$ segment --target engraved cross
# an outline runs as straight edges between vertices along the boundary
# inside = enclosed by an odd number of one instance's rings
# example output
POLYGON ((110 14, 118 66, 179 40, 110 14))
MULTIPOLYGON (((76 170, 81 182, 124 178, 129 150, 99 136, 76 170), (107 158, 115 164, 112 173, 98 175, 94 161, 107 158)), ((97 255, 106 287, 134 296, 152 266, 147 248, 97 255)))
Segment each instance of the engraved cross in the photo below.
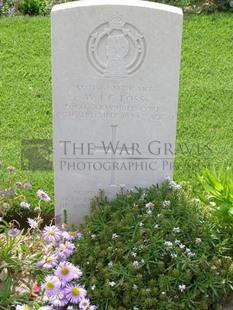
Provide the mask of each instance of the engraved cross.
MULTIPOLYGON (((114 169, 115 164, 117 161, 116 157, 117 151, 119 155, 120 153, 121 155, 123 146, 118 146, 117 139, 117 131, 118 125, 111 125, 112 131, 112 135, 111 142, 112 148, 107 148, 102 145, 103 146, 94 146, 94 153, 104 153, 106 156, 106 151, 109 152, 111 152, 111 172, 110 185, 112 186, 116 186, 117 184, 117 175, 115 167, 114 169)), ((131 154, 129 152, 130 150, 132 153, 132 147, 127 147, 127 154, 131 154)))

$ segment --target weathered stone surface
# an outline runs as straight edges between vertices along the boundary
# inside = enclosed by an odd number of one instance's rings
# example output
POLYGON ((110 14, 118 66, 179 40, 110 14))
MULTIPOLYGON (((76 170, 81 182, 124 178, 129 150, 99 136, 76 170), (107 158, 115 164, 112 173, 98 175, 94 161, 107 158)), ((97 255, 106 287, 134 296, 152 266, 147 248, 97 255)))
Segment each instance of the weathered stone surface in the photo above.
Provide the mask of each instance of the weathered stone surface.
POLYGON ((177 8, 150 2, 117 0, 110 1, 96 0, 88 0, 56 5, 52 11, 52 42, 53 78, 54 136, 55 182, 55 202, 57 215, 62 214, 63 209, 67 209, 69 222, 76 223, 82 222, 89 209, 89 201, 102 187, 110 198, 114 195, 122 183, 128 190, 135 186, 144 187, 160 182, 167 176, 172 177, 175 140, 182 22, 182 11, 177 8))

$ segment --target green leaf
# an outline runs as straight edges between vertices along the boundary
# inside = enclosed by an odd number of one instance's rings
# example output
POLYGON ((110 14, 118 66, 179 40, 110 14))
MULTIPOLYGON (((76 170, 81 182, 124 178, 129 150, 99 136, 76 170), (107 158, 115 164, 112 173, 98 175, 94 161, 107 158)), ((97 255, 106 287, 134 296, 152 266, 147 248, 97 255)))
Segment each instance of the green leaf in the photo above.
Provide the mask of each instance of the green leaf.
POLYGON ((208 180, 211 186, 215 188, 218 191, 222 191, 224 188, 221 183, 221 182, 217 176, 215 176, 215 174, 211 172, 207 169, 206 169, 204 173, 204 175, 208 180))
POLYGON ((197 193, 198 197, 204 204, 209 205, 210 203, 208 199, 203 195, 198 193, 198 195, 197 193))
POLYGON ((229 212, 229 214, 233 215, 233 207, 231 208, 230 208, 228 212, 229 212))
POLYGON ((3 283, 4 282, 7 280, 8 276, 8 269, 7 268, 3 268, 3 269, 0 275, 0 279, 3 283))
POLYGON ((20 246, 21 250, 25 253, 28 252, 29 249, 28 246, 24 245, 26 244, 21 244, 20 246))

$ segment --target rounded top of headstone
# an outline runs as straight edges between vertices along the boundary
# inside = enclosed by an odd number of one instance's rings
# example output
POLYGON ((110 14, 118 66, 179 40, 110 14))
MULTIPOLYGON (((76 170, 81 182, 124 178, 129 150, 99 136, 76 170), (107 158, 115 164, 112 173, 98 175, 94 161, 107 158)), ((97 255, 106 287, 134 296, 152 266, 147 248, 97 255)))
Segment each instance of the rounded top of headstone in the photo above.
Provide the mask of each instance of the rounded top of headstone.
POLYGON ((133 6, 137 7, 154 9, 159 10, 166 11, 171 13, 175 13, 181 15, 183 15, 182 9, 180 8, 168 5, 155 2, 144 1, 138 0, 82 0, 80 1, 67 2, 65 3, 55 5, 52 9, 52 12, 79 7, 100 6, 102 5, 107 6, 133 6))

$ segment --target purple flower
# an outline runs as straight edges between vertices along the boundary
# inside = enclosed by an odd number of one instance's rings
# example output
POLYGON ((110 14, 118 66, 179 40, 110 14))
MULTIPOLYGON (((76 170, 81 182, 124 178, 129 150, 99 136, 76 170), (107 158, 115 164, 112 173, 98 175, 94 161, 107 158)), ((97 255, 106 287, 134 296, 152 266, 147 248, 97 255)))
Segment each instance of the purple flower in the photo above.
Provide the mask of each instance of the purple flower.
POLYGON ((57 248, 57 252, 60 259, 62 261, 66 260, 73 252, 75 248, 75 245, 72 243, 68 241, 64 242, 66 243, 61 243, 59 244, 59 248, 57 248))
POLYGON ((9 15, 11 15, 15 13, 16 11, 16 7, 12 7, 8 12, 9 15))
POLYGON ((44 252, 46 255, 50 255, 48 254, 52 253, 50 252, 54 250, 54 245, 50 243, 51 244, 47 244, 44 248, 44 252))
POLYGON ((41 260, 36 263, 36 267, 38 267, 38 268, 43 266, 44 262, 45 261, 41 260))
POLYGON ((48 194, 43 191, 44 190, 39 189, 37 192, 37 196, 42 200, 46 202, 49 202, 50 200, 50 198, 48 194))
POLYGON ((86 298, 84 298, 84 300, 83 298, 79 304, 79 308, 83 310, 84 310, 88 307, 90 306, 90 300, 86 298))
POLYGON ((75 272, 74 272, 76 267, 70 263, 65 261, 64 262, 60 262, 57 269, 56 268, 55 275, 64 283, 66 283, 74 279, 75 275, 74 276, 75 272))
POLYGON ((86 298, 84 298, 84 300, 83 298, 79 304, 79 308, 82 310, 96 310, 96 306, 90 305, 90 300, 86 298))
POLYGON ((48 275, 45 279, 45 281, 43 285, 42 286, 43 288, 46 292, 48 296, 54 295, 60 290, 61 284, 60 280, 55 276, 51 275, 48 275))
POLYGON ((43 267, 49 269, 55 267, 57 264, 57 256, 55 255, 49 255, 45 257, 43 261, 43 267))
POLYGON ((72 284, 68 284, 66 288, 64 289, 66 296, 67 299, 71 302, 75 304, 79 304, 81 301, 81 300, 85 298, 86 294, 86 290, 82 287, 79 285, 72 284))
POLYGON ((50 226, 45 226, 44 230, 43 231, 43 235, 44 239, 48 242, 59 242, 61 239, 62 234, 60 230, 54 225, 50 226))
POLYGON ((24 201, 20 203, 20 206, 25 209, 29 209, 30 208, 30 204, 26 202, 24 202, 24 201))
POLYGON ((26 189, 32 189, 32 187, 30 183, 26 183, 22 186, 26 189))
POLYGON ((27 218, 27 221, 30 227, 33 228, 37 228, 38 226, 38 222, 36 220, 29 218, 27 218))
POLYGON ((63 231, 62 235, 66 241, 67 240, 70 241, 75 239, 80 240, 82 236, 82 233, 78 231, 74 231, 70 230, 71 231, 63 231))
POLYGON ((74 266, 73 267, 74 279, 79 279, 82 275, 82 271, 78 268, 74 266))
POLYGON ((19 235, 20 234, 20 230, 16 228, 12 228, 8 230, 8 236, 13 237, 15 237, 19 235))
POLYGON ((49 301, 56 307, 63 307, 68 304, 68 298, 67 300, 66 295, 64 291, 65 290, 61 290, 59 291, 58 291, 56 295, 52 296, 52 295, 47 297, 49 297, 49 301))
POLYGON ((16 307, 16 310, 29 310, 33 309, 29 306, 25 304, 21 305, 17 305, 16 307))
POLYGON ((78 232, 77 230, 76 235, 77 240, 80 240, 82 238, 83 234, 79 231, 78 232))
POLYGON ((69 231, 70 229, 69 230, 69 225, 67 223, 63 223, 62 226, 62 230, 65 231, 69 231))

